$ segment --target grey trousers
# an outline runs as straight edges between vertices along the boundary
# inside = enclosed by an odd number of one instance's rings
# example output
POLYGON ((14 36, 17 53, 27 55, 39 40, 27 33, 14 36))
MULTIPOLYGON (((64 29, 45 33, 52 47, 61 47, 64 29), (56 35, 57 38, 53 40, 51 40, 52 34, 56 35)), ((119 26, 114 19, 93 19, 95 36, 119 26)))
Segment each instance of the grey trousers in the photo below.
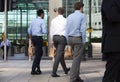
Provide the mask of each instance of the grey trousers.
POLYGON ((67 40, 66 39, 64 36, 56 35, 54 35, 53 38, 54 45, 56 49, 56 53, 55 60, 53 65, 53 69, 52 73, 55 74, 56 74, 58 66, 59 66, 59 63, 61 63, 61 65, 65 73, 67 70, 67 69, 64 58, 64 51, 67 40))
POLYGON ((68 37, 68 44, 72 47, 73 53, 73 60, 72 65, 70 71, 70 82, 74 81, 79 78, 80 78, 79 75, 80 71, 80 67, 81 59, 83 54, 84 46, 82 42, 82 38, 80 37, 68 37))

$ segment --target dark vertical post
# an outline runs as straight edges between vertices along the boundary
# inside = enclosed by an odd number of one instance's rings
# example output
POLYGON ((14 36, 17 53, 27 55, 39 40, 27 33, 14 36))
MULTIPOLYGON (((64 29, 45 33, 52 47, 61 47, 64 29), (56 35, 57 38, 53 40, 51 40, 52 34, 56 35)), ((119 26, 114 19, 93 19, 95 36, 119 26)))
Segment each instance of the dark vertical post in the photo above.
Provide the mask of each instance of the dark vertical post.
MULTIPOLYGON (((25 26, 27 26, 26 30, 27 32, 28 26, 28 1, 26 4, 27 16, 26 20, 27 19, 26 21, 27 25, 25 26)), ((28 33, 26 37, 28 40, 28 33)))
MULTIPOLYGON (((27 14, 26 19, 26 39, 27 41, 29 37, 27 32, 28 26, 28 1, 26 0, 27 4, 26 2, 26 11, 27 9, 26 16, 27 14)), ((25 56, 28 56, 28 44, 30 43, 26 43, 25 46, 25 56)), ((27 42, 29 42, 28 40, 27 42)))
POLYGON ((22 40, 22 8, 20 6, 20 40, 22 40))
POLYGON ((89 34, 89 38, 88 51, 88 57, 91 58, 92 58, 92 50, 91 37, 91 29, 92 31, 91 22, 91 0, 89 0, 89 32, 88 30, 89 34))
POLYGON ((17 42, 17 38, 18 28, 18 7, 17 9, 16 16, 17 14, 16 21, 16 40, 17 42))

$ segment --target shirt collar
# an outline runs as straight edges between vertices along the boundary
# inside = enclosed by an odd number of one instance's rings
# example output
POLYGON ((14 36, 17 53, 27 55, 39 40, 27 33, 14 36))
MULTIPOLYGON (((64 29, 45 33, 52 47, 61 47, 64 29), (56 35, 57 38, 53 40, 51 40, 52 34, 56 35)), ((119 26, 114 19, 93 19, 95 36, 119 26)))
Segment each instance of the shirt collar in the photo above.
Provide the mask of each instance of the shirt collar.
POLYGON ((63 15, 58 15, 58 17, 63 17, 63 15))
POLYGON ((38 18, 42 19, 39 15, 38 18))
POLYGON ((81 13, 80 10, 75 10, 75 12, 76 12, 79 13, 77 12, 81 13))

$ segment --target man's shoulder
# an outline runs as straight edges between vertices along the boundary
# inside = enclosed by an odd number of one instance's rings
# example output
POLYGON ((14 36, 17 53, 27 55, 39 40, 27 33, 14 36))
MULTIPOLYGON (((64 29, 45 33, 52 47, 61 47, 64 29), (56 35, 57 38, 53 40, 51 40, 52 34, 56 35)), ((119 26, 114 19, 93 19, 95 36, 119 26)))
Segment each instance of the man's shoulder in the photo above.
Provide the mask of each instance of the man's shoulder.
POLYGON ((57 17, 53 18, 51 22, 52 22, 56 21, 57 17))
POLYGON ((32 23, 36 22, 34 23, 38 22, 42 22, 41 23, 45 22, 44 19, 37 18, 33 20, 32 23))
POLYGON ((69 17, 75 14, 76 13, 72 13, 67 17, 69 17))
POLYGON ((68 15, 67 19, 69 19, 69 18, 73 17, 74 13, 70 13, 72 14, 68 15))
POLYGON ((84 17, 88 17, 83 13, 80 14, 84 17))
POLYGON ((56 22, 58 19, 58 15, 56 18, 55 16, 52 20, 52 22, 56 22))

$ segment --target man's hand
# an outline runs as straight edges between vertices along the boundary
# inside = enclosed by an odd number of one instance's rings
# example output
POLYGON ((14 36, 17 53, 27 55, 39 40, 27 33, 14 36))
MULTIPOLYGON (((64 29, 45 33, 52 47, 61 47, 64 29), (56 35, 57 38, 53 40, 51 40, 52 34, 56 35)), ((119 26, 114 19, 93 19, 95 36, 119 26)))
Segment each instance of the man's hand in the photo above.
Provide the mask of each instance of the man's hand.
POLYGON ((32 42, 32 36, 33 35, 29 34, 29 38, 32 42))

